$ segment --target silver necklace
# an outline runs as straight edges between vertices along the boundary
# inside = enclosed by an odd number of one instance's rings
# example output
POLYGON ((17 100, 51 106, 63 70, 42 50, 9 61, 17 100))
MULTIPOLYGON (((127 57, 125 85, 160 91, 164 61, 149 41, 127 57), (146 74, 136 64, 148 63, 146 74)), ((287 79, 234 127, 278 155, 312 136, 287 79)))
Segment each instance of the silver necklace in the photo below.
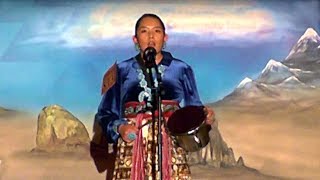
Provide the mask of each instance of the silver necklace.
MULTIPOLYGON (((139 102, 141 102, 145 101, 145 100, 150 102, 152 100, 151 93, 151 87, 150 89, 147 85, 147 82, 143 73, 142 69, 140 68, 137 69, 138 77, 139 81, 140 79, 139 86, 143 88, 143 90, 139 93, 138 98, 139 102)), ((164 65, 160 64, 161 65, 157 66, 159 72, 161 76, 161 78, 163 78, 164 72, 166 68, 164 65)), ((156 79, 155 81, 155 87, 159 86, 158 85, 158 83, 156 79)))

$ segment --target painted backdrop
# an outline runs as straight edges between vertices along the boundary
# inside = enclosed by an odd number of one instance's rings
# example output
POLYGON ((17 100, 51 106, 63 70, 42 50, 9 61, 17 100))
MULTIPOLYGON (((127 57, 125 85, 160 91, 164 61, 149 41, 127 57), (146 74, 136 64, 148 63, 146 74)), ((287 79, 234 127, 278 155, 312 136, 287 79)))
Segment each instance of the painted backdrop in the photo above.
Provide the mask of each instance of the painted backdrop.
POLYGON ((135 22, 143 13, 150 12, 158 14, 165 22, 169 39, 166 50, 171 52, 176 57, 182 59, 191 65, 194 69, 198 86, 202 100, 206 103, 214 102, 229 94, 245 77, 256 78, 271 58, 280 61, 284 60, 292 47, 308 28, 313 28, 316 32, 320 32, 319 19, 319 1, 224 1, 209 2, 203 1, 196 3, 192 1, 162 2, 149 2, 111 1, 94 1, 90 2, 82 1, 53 1, 45 0, 35 1, 31 0, 11 1, 0 1, 0 105, 6 108, 37 112, 44 106, 50 104, 59 104, 72 111, 84 114, 94 112, 100 100, 100 90, 102 77, 105 71, 116 61, 122 61, 136 54, 132 40, 135 22))

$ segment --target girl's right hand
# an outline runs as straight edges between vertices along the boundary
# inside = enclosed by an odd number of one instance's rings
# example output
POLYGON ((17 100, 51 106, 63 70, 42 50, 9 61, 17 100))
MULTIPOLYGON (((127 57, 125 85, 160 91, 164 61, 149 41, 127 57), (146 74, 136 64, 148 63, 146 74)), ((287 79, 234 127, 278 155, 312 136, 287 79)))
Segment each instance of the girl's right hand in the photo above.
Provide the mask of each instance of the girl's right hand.
POLYGON ((132 142, 135 138, 138 132, 138 128, 136 126, 128 124, 123 124, 118 127, 118 131, 122 139, 126 142, 132 142))

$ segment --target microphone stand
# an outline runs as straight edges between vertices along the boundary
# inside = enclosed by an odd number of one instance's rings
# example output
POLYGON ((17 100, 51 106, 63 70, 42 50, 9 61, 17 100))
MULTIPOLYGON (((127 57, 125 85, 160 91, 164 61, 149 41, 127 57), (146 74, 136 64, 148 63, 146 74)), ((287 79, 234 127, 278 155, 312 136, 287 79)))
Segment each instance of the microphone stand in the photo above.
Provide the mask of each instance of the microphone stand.
POLYGON ((162 168, 162 141, 163 143, 162 136, 162 101, 161 95, 162 93, 162 81, 161 76, 158 72, 158 68, 157 70, 157 73, 158 87, 156 91, 156 102, 158 102, 158 137, 158 158, 159 174, 160 172, 159 179, 161 180, 163 179, 162 168))
MULTIPOLYGON (((159 178, 160 180, 164 179, 162 177, 162 108, 161 110, 162 104, 161 94, 162 90, 162 82, 161 75, 159 74, 157 66, 155 60, 150 62, 146 62, 146 65, 147 71, 151 80, 151 92, 152 96, 151 101, 152 108, 151 106, 152 116, 152 128, 153 136, 152 153, 156 153, 154 134, 155 136, 155 113, 157 109, 158 113, 158 117, 157 115, 158 121, 158 132, 157 136, 158 144, 157 142, 158 150, 158 160, 159 178)), ((152 159, 152 176, 154 180, 156 179, 156 178, 155 155, 152 159)))

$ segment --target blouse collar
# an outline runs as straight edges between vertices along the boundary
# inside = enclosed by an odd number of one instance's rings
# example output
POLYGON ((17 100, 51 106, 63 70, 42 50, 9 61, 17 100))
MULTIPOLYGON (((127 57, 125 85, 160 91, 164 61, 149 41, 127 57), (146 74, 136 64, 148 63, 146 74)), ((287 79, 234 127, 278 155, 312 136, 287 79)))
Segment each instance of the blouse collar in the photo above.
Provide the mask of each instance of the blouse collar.
MULTIPOLYGON (((159 65, 170 66, 171 63, 173 59, 173 57, 170 52, 162 51, 163 57, 163 58, 159 64, 159 65)), ((142 59, 140 55, 141 54, 138 54, 134 57, 133 57, 135 60, 133 64, 134 69, 135 68, 139 68, 139 64, 138 61, 142 61, 142 59)))

